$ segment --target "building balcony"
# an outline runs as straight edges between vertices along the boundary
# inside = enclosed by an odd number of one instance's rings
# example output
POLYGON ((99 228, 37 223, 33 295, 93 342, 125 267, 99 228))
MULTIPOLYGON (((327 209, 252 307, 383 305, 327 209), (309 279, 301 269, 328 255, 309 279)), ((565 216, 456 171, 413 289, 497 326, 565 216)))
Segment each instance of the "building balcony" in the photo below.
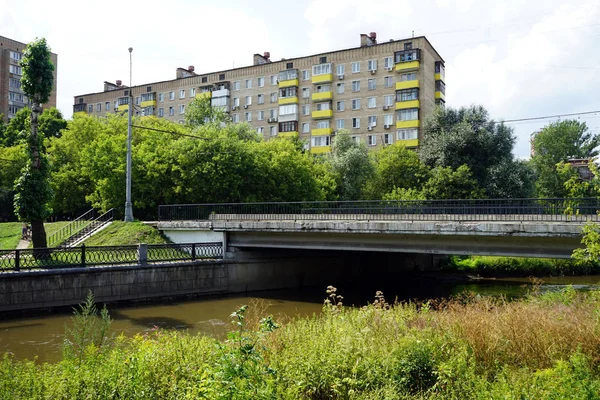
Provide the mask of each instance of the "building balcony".
POLYGON ((317 111, 312 111, 312 118, 315 119, 321 119, 332 118, 333 114, 333 110, 315 110, 317 111))
POLYGON ((280 132, 276 135, 279 137, 289 137, 291 138, 298 137, 299 133, 296 131, 291 131, 289 132, 280 132))
POLYGON ((290 114, 285 114, 279 115, 278 120, 279 122, 283 122, 298 121, 298 113, 294 113, 290 114))
POLYGON ((129 105, 127 104, 123 104, 118 106, 118 110, 119 112, 128 111, 129 105))
POLYGON ((445 82, 445 78, 444 74, 440 73, 435 73, 435 79, 436 81, 440 81, 445 82))
POLYGON ((419 80, 409 80, 411 81, 406 81, 396 82, 396 90, 402 90, 406 89, 419 88, 420 85, 419 80))
POLYGON ((406 140, 397 140, 397 143, 400 143, 404 145, 405 147, 409 148, 413 148, 418 147, 419 143, 419 139, 408 139, 406 140))
POLYGON ((408 120, 404 121, 397 121, 396 123, 396 127, 397 129, 414 128, 418 128, 420 125, 420 121, 418 120, 408 120))
POLYGON ((440 91, 436 91, 435 94, 435 99, 444 100, 445 100, 445 94, 440 91))
POLYGON ((328 91, 324 92, 312 93, 312 101, 317 102, 321 101, 325 101, 332 100, 332 98, 333 96, 331 91, 328 91))
POLYGON ((195 97, 196 99, 211 98, 212 96, 212 92, 208 91, 204 92, 202 92, 196 93, 195 97))
POLYGON ((280 105, 292 104, 296 104, 300 101, 299 100, 297 96, 293 96, 291 97, 287 97, 279 98, 278 103, 280 105))
POLYGON ((317 128, 311 130, 311 135, 314 136, 322 136, 331 135, 332 133, 332 128, 317 128))
POLYGON ((410 61, 397 63, 395 68, 396 72, 405 72, 417 70, 420 68, 420 61, 418 60, 413 60, 415 61, 410 61))
POLYGON ((406 101, 396 102, 395 106, 396 110, 406 109, 413 108, 420 108, 420 101, 418 100, 409 100, 411 101, 406 101))
POLYGON ((331 146, 320 146, 316 147, 311 147, 310 151, 314 154, 321 154, 330 153, 331 151, 331 146))
POLYGON ((333 74, 319 74, 321 75, 312 76, 312 83, 315 84, 328 83, 333 81, 333 74))
POLYGON ((73 113, 88 113, 86 112, 87 108, 87 103, 78 103, 80 104, 75 104, 73 107, 73 113))
POLYGON ((299 81, 296 77, 296 79, 291 79, 287 80, 279 81, 278 86, 279 88, 294 87, 298 87, 299 85, 299 81))
MULTIPOLYGON (((230 92, 229 89, 222 89, 218 90, 212 91, 212 98, 225 97, 230 96, 230 92)), ((208 93, 210 93, 209 91, 208 93)))
POLYGON ((156 107, 157 102, 155 101, 157 100, 146 100, 148 101, 143 101, 140 103, 140 107, 142 108, 151 107, 156 107))

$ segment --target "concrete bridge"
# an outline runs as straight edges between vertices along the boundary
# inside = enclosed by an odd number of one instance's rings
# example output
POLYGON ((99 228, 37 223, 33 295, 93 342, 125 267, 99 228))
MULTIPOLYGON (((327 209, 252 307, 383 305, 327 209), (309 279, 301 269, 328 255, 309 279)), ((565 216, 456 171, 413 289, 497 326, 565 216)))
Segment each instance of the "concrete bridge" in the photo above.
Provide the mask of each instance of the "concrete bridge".
POLYGON ((598 222, 599 201, 591 199, 516 199, 492 200, 400 201, 322 202, 174 205, 160 206, 158 228, 175 242, 222 241, 228 250, 260 249, 294 249, 393 252, 419 254, 451 254, 562 258, 570 258, 574 249, 581 246, 581 229, 587 222, 598 222))

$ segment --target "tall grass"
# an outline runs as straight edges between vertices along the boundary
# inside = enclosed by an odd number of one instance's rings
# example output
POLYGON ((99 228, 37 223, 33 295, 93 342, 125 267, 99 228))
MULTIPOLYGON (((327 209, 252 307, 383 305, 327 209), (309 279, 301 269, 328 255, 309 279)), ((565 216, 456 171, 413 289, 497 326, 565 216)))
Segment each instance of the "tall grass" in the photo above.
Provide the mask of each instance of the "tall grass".
POLYGON ((0 364, 0 399, 106 398, 133 399, 504 399, 594 399, 600 397, 600 295, 596 292, 581 294, 569 289, 559 293, 535 294, 517 302, 471 297, 435 303, 389 305, 379 292, 373 304, 360 309, 343 307, 337 291, 330 289, 322 314, 286 322, 280 327, 269 317, 261 314, 259 305, 240 308, 232 314, 232 331, 227 340, 219 341, 206 337, 157 330, 128 339, 76 341, 86 345, 81 357, 65 357, 60 363, 40 365, 13 360, 7 355, 0 364))
POLYGON ((466 257, 460 256, 451 256, 443 269, 449 271, 458 271, 485 276, 500 276, 504 275, 511 276, 558 276, 600 274, 600 263, 568 259, 523 258, 515 257, 475 256, 466 257))

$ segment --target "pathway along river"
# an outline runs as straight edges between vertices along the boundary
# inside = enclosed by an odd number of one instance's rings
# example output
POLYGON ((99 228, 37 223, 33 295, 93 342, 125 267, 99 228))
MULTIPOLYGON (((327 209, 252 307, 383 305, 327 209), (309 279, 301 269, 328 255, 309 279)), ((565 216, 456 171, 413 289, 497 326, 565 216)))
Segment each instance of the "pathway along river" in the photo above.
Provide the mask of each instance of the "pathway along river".
MULTIPOLYGON (((112 331, 130 336, 159 327, 163 329, 185 330, 193 334, 200 333, 222 338, 231 327, 229 315, 241 305, 257 300, 268 306, 267 312, 275 316, 295 317, 320 314, 326 287, 297 290, 257 292, 247 296, 214 297, 199 299, 158 303, 138 303, 134 305, 113 305, 108 309, 113 320, 112 331)), ((411 279, 404 279, 400 282, 386 282, 382 287, 363 283, 338 287, 338 293, 344 296, 344 304, 362 305, 372 301, 376 290, 382 290, 388 301, 398 300, 427 299, 446 297, 468 291, 483 295, 504 295, 508 297, 520 296, 528 290, 529 279, 519 278, 489 279, 458 283, 454 280, 444 280, 422 277, 411 279)), ((35 359, 39 362, 55 362, 60 359, 65 325, 71 324, 71 313, 66 310, 59 313, 52 313, 33 317, 5 318, 0 321, 0 356, 8 351, 18 359, 35 359)), ((542 290, 558 290, 570 285, 579 290, 600 289, 600 276, 582 276, 578 277, 565 277, 543 278, 542 290)))

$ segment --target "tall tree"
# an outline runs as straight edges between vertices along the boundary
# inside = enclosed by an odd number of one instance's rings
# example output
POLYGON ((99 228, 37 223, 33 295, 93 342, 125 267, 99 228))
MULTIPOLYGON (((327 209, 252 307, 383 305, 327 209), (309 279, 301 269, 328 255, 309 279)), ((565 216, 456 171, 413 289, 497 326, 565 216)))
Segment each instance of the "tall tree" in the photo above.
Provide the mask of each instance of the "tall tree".
POLYGON ((67 121, 63 117, 62 113, 56 108, 52 107, 44 110, 39 118, 39 132, 46 138, 59 138, 62 134, 62 130, 67 129, 67 121))
POLYGON ((229 121, 229 115, 221 108, 212 106, 210 97, 200 97, 193 100, 186 108, 185 117, 186 124, 190 126, 198 126, 210 123, 224 123, 229 121))
POLYGON ((15 115, 9 122, 6 126, 3 137, 2 144, 7 147, 13 146, 24 139, 29 135, 30 127, 30 120, 31 108, 25 107, 18 111, 15 115))
POLYGON ((582 159, 595 157, 598 153, 597 148, 600 141, 600 136, 592 134, 588 129, 586 124, 573 120, 567 120, 550 124, 541 130, 533 139, 534 154, 531 161, 536 177, 536 192, 539 197, 563 197, 568 194, 563 181, 557 169, 557 164, 572 158, 582 159))
POLYGON ((373 175, 374 169, 366 147, 364 143, 356 143, 349 134, 348 130, 340 130, 334 139, 331 163, 333 170, 336 174, 339 181, 338 187, 340 200, 357 200, 362 198, 362 190, 369 178, 373 175))
POLYGON ((23 52, 23 56, 20 62, 23 74, 21 81, 23 91, 27 94, 32 104, 30 123, 31 127, 28 142, 28 154, 29 160, 15 186, 15 210, 20 220, 31 222, 33 248, 43 248, 47 246, 46 235, 43 222, 50 213, 49 203, 52 198, 52 191, 49 181, 49 168, 43 145, 43 140, 38 134, 38 118, 42 111, 42 104, 47 103, 53 88, 54 82, 53 72, 55 68, 51 60, 51 53, 45 39, 41 38, 29 43, 23 52))

